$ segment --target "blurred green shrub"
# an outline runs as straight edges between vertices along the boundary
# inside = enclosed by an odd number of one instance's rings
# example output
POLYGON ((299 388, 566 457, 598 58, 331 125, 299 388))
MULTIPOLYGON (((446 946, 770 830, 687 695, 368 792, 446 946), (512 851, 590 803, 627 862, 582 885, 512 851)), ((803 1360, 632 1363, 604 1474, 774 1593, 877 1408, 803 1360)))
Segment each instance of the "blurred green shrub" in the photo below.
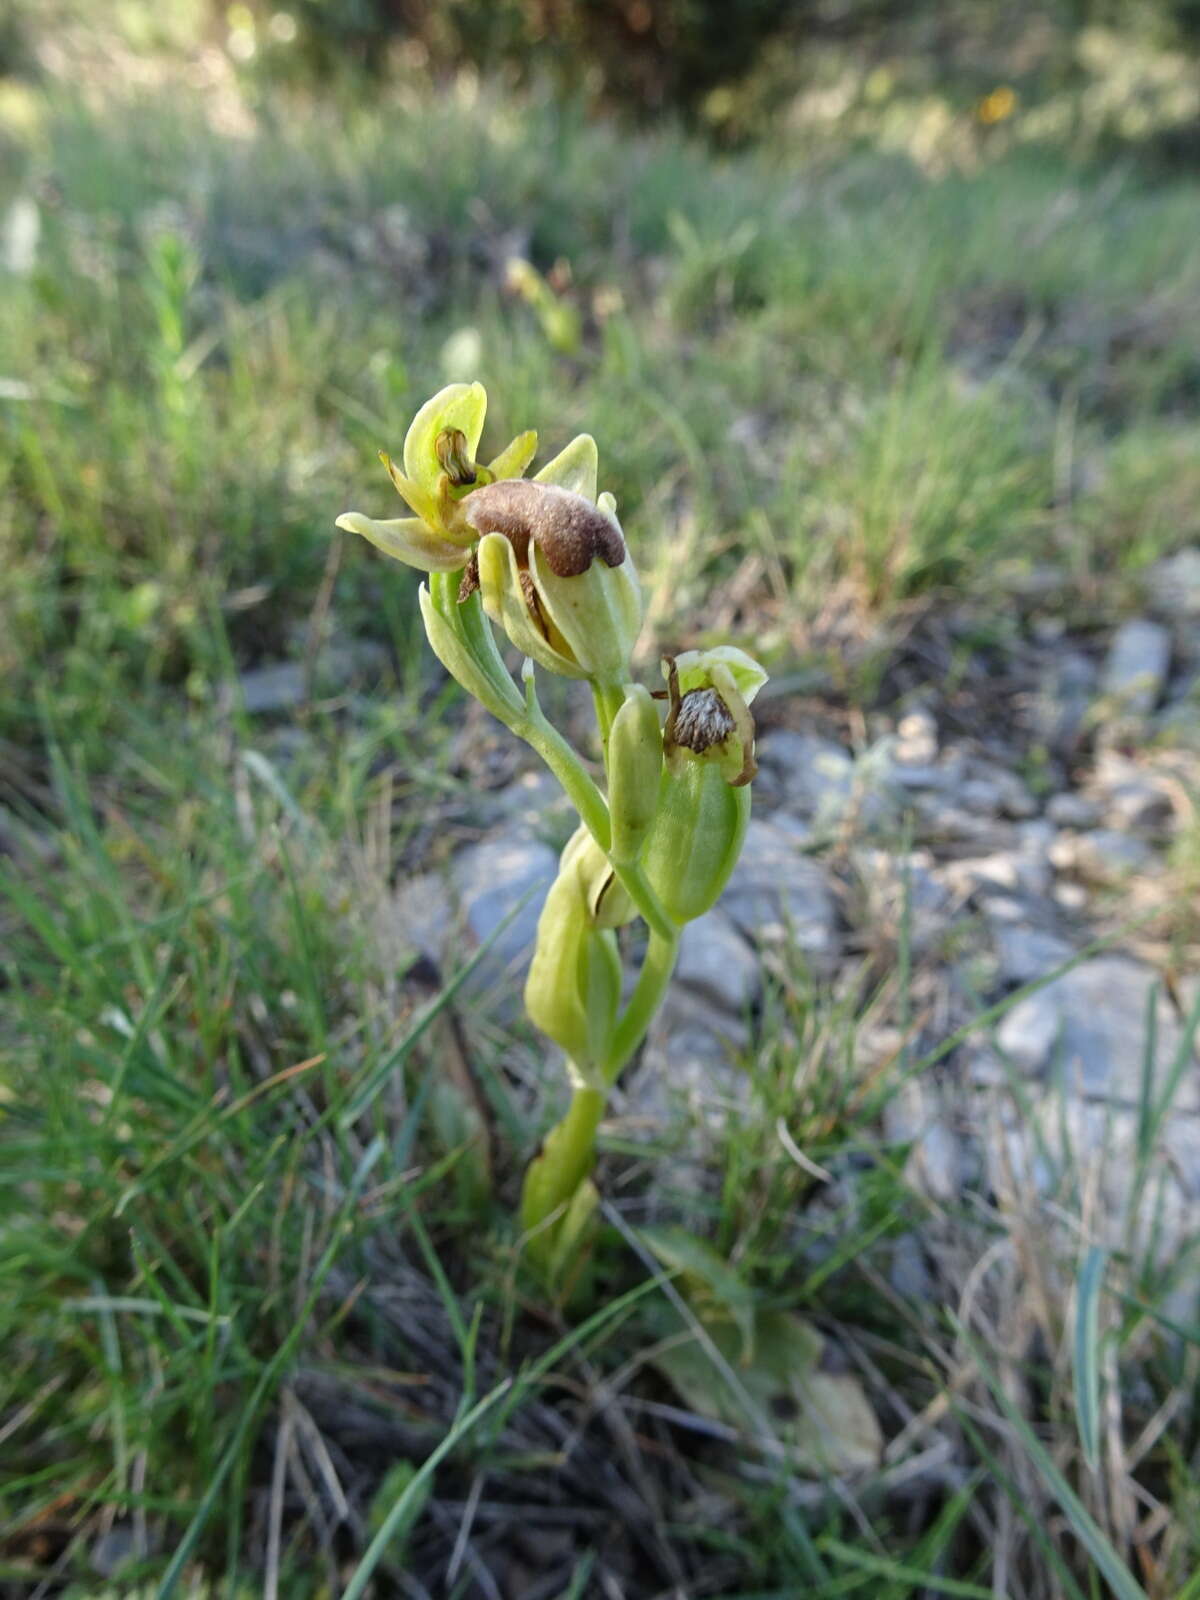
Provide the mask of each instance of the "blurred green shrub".
POLYGON ((255 20, 261 66, 333 72, 349 67, 381 71, 398 48, 413 66, 439 73, 469 65, 505 69, 519 76, 531 64, 557 73, 574 89, 640 113, 704 111, 706 121, 721 124, 720 92, 744 80, 771 52, 788 82, 794 80, 796 53, 811 45, 834 44, 853 50, 858 59, 917 51, 932 67, 987 76, 1011 53, 1056 75, 1073 70, 1073 40, 1083 28, 1099 24, 1160 47, 1187 48, 1200 44, 1200 0, 1021 0, 1002 11, 988 0, 253 0, 229 6, 218 0, 220 13, 255 20))

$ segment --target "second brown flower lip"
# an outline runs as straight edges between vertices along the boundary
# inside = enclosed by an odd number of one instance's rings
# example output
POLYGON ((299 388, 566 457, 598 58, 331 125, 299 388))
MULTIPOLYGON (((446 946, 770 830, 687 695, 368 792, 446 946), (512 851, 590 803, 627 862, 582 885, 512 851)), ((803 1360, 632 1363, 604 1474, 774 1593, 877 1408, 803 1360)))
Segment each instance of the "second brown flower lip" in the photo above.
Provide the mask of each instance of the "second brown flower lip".
POLYGON ((609 567, 620 566, 626 557, 625 542, 617 525, 584 496, 562 488, 533 480, 509 479, 487 485, 471 493, 463 503, 464 519, 481 535, 497 531, 509 540, 522 567, 527 566, 529 541, 534 540, 550 571, 560 577, 575 577, 585 572, 599 558, 609 567))

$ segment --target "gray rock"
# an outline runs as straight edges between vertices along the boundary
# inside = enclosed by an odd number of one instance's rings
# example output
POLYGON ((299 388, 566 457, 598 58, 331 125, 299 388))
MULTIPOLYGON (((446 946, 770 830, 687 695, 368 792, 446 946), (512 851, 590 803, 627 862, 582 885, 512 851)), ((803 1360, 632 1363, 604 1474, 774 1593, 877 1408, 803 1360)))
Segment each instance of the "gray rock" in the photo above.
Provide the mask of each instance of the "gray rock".
POLYGON ((1143 829, 1149 831, 1159 830, 1172 820, 1174 808, 1170 793, 1159 784, 1148 778, 1139 778, 1117 785, 1106 796, 1105 820, 1112 829, 1143 829))
POLYGON ((898 765, 910 767, 928 767, 938 759, 938 731, 936 718, 931 710, 925 707, 917 707, 905 714, 898 723, 892 747, 892 758, 898 765))
POLYGON ((854 785, 854 763, 851 755, 838 744, 815 735, 779 728, 763 738, 756 753, 761 769, 779 803, 787 809, 825 823, 833 822, 843 815, 851 801, 854 785))
POLYGON ((1165 784, 1136 761, 1116 750, 1101 749, 1097 754, 1091 785, 1103 806, 1107 823, 1115 829, 1143 828, 1156 829, 1169 821, 1173 813, 1171 794, 1165 784))
POLYGON ((1200 673, 1155 718, 1153 728, 1156 744, 1200 754, 1200 673))
POLYGON ((964 1153, 960 1142, 944 1118, 943 1110, 933 1091, 918 1078, 909 1078, 889 1099, 883 1111, 883 1133, 888 1142, 910 1145, 904 1173, 914 1188, 943 1204, 957 1199, 965 1178, 964 1153))
POLYGON ((305 697, 305 675, 303 665, 298 662, 279 662, 252 669, 240 675, 239 684, 244 710, 251 715, 274 713, 293 708, 302 703, 305 697))
POLYGON ((793 944, 818 969, 829 970, 838 954, 837 922, 833 898, 821 865, 799 852, 792 836, 774 824, 753 818, 749 824, 742 853, 719 905, 744 936, 762 943, 793 944))
POLYGON ((725 913, 718 907, 683 928, 674 982, 695 991, 722 1011, 738 1014, 754 1001, 760 988, 761 974, 757 957, 725 913))
POLYGON ((574 814, 558 783, 547 770, 531 770, 520 775, 511 783, 487 796, 496 818, 539 835, 561 834, 564 842, 573 830, 574 814))
MULTIPOLYGON (((304 702, 309 687, 307 666, 303 660, 289 660, 265 664, 242 673, 235 688, 228 683, 222 687, 220 697, 225 705, 235 704, 239 694, 246 713, 252 715, 279 713, 293 709, 304 702)), ((314 692, 326 694, 341 690, 360 673, 379 674, 387 657, 386 649, 372 641, 364 640, 351 643, 329 645, 318 652, 312 667, 314 692)))
POLYGON ((1040 678, 1033 714, 1033 731, 1038 739, 1059 756, 1069 755, 1078 742, 1096 684, 1096 668, 1088 657, 1074 650, 1056 650, 1052 661, 1040 678))
POLYGON ((1046 804, 1046 818, 1058 826, 1084 830, 1097 826, 1101 819, 1100 809, 1094 801, 1083 795, 1072 791, 1067 791, 1054 795, 1046 804))
POLYGON ((1155 563, 1146 574, 1146 586, 1157 610, 1164 615, 1180 618, 1200 618, 1200 546, 1191 546, 1155 563))
MULTIPOLYGON (((1139 1148, 1138 1112, 1097 1101, 1086 1101, 1054 1088, 1033 1088, 1018 1107, 993 1094, 985 1096, 979 1120, 983 1127, 988 1185, 1013 1209, 1034 1200, 1041 1215, 1046 1215, 1040 1202, 1049 1195, 1069 1196, 1072 1212, 1081 1191, 1094 1197, 1088 1211, 1089 1233, 1110 1247, 1146 1250, 1159 1262, 1170 1261, 1196 1239, 1199 1228, 1197 1204, 1200 1194, 1200 1118, 1185 1113, 1168 1116, 1160 1129, 1156 1149, 1144 1160, 1139 1148)), ((1189 1273, 1184 1300, 1174 1304, 1186 1321, 1195 1302, 1197 1279, 1189 1273)), ((1063 1239, 1064 1249, 1075 1251, 1078 1240, 1072 1235, 1063 1239)))
POLYGON ((1038 897, 1049 893, 1051 881, 1050 843, 1045 825, 1030 823, 1015 831, 1015 846, 983 856, 947 862, 938 872, 939 878, 956 894, 965 897, 997 890, 1038 897))
POLYGON ((1101 677, 1101 690, 1117 714, 1143 717, 1152 711, 1160 698, 1169 670, 1171 654, 1171 634, 1164 625, 1142 618, 1134 618, 1122 624, 1113 638, 1101 677))
POLYGON ((901 761, 894 762, 888 773, 888 780, 892 787, 901 791, 914 791, 926 790, 946 793, 957 791, 963 780, 965 761, 960 752, 951 752, 936 764, 912 764, 901 761))
POLYGON ((451 863, 451 881, 469 935, 474 944, 484 943, 524 899, 524 905, 507 924, 473 976, 472 986, 478 989, 490 987, 527 962, 536 933, 537 923, 546 891, 557 873, 558 857, 548 845, 525 834, 519 833, 484 840, 460 852, 451 863))
MULTIPOLYGON (((1149 997, 1158 977, 1152 970, 1124 957, 1105 955, 1088 960, 1032 995, 1022 998, 1004 1017, 995 1036, 1002 1052, 1017 1070, 1031 1076, 1061 1069, 1067 1086, 1081 1085, 1084 1094, 1135 1104, 1140 1094, 1149 997)), ((1161 1085, 1182 1041, 1182 1028, 1160 988, 1156 999, 1157 1049, 1156 1082, 1161 1085)), ((1200 1107, 1200 1071, 1193 1059, 1184 1071, 1176 1103, 1181 1109, 1194 1110, 1200 1107)))
POLYGON ((1150 871, 1156 864, 1156 857, 1150 847, 1139 837, 1109 829, 1100 829, 1076 836, 1064 835, 1057 840, 1051 850, 1052 863, 1061 871, 1072 871, 1084 880, 1101 887, 1120 886, 1133 876, 1150 871))
POLYGON ((737 1020, 709 1008, 696 997, 683 997, 676 991, 656 1017, 637 1065, 624 1078, 618 1108, 622 1120, 634 1123, 633 1131, 648 1131, 657 1136, 672 1130, 684 1135, 700 1133, 706 1142, 724 1131, 730 1116, 739 1114, 749 1102, 752 1082, 737 1057, 746 1044, 746 1032, 737 1020))
POLYGON ((393 926, 400 942, 412 952, 423 954, 440 966, 448 953, 455 921, 453 909, 446 883, 434 873, 424 873, 408 879, 398 885, 392 900, 392 914, 393 926))
POLYGON ((1074 953, 1073 947, 1061 937, 1018 922, 996 922, 993 933, 998 961, 998 977, 1002 983, 1017 986, 1024 985, 1048 974, 1071 958, 1074 953))
POLYGON ((1039 806, 1027 786, 1016 773, 994 763, 975 760, 968 765, 968 775, 961 784, 957 798, 968 811, 987 816, 1001 816, 1017 820, 1030 818, 1036 815, 1039 806))
POLYGON ((888 1276, 891 1287, 900 1296, 911 1301, 928 1301, 935 1291, 934 1280, 926 1261, 925 1251, 918 1233, 910 1232, 899 1235, 892 1242, 892 1251, 888 1276))
POLYGON ((951 897, 945 885, 934 874, 934 857, 928 850, 914 850, 906 855, 882 849, 864 848, 855 852, 853 859, 864 893, 863 915, 873 928, 882 926, 898 935, 907 909, 911 946, 914 951, 925 952, 945 933, 951 916, 951 897))

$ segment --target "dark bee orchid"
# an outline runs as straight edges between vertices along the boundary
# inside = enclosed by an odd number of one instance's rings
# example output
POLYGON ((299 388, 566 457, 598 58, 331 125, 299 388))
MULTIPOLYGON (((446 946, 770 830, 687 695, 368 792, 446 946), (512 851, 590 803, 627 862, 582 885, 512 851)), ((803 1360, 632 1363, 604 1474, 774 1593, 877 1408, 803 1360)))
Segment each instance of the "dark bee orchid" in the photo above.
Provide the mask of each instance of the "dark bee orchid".
POLYGON ((405 437, 402 471, 385 453, 381 456, 394 485, 415 516, 378 521, 355 511, 339 515, 336 526, 361 535, 389 556, 424 571, 457 571, 469 564, 478 535, 463 516, 463 501, 475 488, 506 478, 520 478, 530 463, 538 445, 535 431, 521 433, 487 465, 475 461, 487 408, 486 390, 477 383, 450 385, 431 398, 418 412, 405 437))

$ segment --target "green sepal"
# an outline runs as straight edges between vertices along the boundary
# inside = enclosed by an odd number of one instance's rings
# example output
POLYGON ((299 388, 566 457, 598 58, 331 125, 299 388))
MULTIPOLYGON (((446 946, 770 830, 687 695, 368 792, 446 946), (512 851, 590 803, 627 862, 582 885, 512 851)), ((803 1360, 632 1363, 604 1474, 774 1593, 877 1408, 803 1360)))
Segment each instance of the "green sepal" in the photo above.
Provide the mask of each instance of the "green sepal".
POLYGON ((436 441, 439 434, 448 429, 460 430, 465 437, 467 453, 473 460, 477 454, 487 408, 487 395, 482 383, 454 383, 442 389, 422 406, 408 429, 403 448, 404 476, 427 494, 436 496, 440 479, 445 472, 436 450, 436 441))
POLYGON ((469 551, 449 543, 432 530, 422 518, 405 518, 380 521, 355 512, 339 515, 335 523, 340 529, 361 535, 388 556, 423 571, 453 571, 463 569, 469 558, 469 551))
MULTIPOLYGON (((588 677, 586 668, 570 656, 555 648, 538 627, 530 610, 521 585, 521 576, 516 554, 510 540, 500 533, 487 533, 480 541, 478 548, 478 571, 483 604, 488 614, 501 628, 519 651, 552 673, 577 678, 588 677)), ((582 577, 558 581, 578 583, 587 578, 586 572, 582 577)))

